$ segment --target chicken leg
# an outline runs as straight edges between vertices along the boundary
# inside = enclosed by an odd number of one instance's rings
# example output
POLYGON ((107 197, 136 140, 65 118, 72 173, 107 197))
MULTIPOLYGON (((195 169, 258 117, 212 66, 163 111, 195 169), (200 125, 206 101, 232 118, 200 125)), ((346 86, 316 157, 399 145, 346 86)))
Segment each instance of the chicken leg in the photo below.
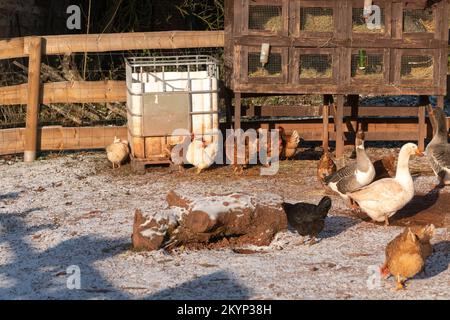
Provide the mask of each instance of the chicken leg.
POLYGON ((405 290, 405 286, 404 284, 406 280, 404 279, 399 275, 397 275, 396 278, 396 291, 405 290))

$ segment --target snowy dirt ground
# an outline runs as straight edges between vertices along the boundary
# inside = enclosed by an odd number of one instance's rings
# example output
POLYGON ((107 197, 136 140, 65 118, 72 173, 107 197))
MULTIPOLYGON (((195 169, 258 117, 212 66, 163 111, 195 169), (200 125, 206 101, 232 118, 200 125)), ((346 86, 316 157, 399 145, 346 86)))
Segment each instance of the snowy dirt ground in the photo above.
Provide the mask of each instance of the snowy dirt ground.
MULTIPOLYGON (((0 165, 0 299, 263 299, 450 299, 450 238, 447 228, 439 228, 433 241, 435 252, 428 261, 424 272, 408 282, 407 290, 400 292, 391 291, 395 284, 392 278, 377 283, 372 270, 383 263, 386 244, 404 229, 396 226, 386 227, 367 222, 350 215, 341 200, 333 196, 333 206, 318 244, 310 246, 300 244, 302 239, 291 230, 278 234, 271 246, 257 249, 250 254, 239 254, 229 249, 217 250, 189 251, 180 249, 170 254, 163 252, 134 252, 130 250, 132 226, 135 209, 139 208, 148 213, 163 209, 167 192, 172 189, 184 190, 194 195, 212 192, 242 191, 254 194, 271 192, 283 196, 286 201, 303 201, 316 203, 325 195, 315 178, 316 162, 312 160, 282 161, 278 176, 260 176, 258 167, 251 168, 241 176, 236 176, 229 167, 218 167, 198 175, 191 169, 182 174, 163 167, 150 168, 145 175, 136 175, 131 172, 129 164, 113 172, 103 153, 76 153, 56 156, 47 156, 32 164, 3 161, 0 165), (81 274, 81 290, 67 289, 67 268, 72 265, 79 266, 81 274), (374 288, 366 284, 369 278, 375 278, 374 288)), ((411 166, 422 170, 422 174, 415 177, 415 185, 418 192, 428 193, 436 183, 424 159, 415 159, 411 166)), ((374 149, 369 153, 375 157, 381 151, 374 149)), ((449 187, 439 192, 449 193, 449 187)))

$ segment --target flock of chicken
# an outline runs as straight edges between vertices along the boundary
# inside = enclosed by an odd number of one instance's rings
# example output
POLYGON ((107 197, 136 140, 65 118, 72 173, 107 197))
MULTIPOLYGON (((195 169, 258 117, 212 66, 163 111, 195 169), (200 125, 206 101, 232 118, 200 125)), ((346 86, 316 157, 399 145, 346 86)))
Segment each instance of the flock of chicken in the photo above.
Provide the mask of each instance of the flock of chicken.
MULTIPOLYGON (((245 147, 245 152, 241 152, 238 148, 238 143, 226 143, 226 148, 225 153, 229 162, 233 164, 234 171, 242 173, 245 168, 251 163, 256 163, 256 158, 258 155, 265 155, 263 159, 259 158, 265 167, 276 157, 272 154, 276 149, 279 157, 287 159, 293 158, 296 154, 298 145, 300 141, 300 137, 297 131, 294 131, 292 135, 287 136, 283 127, 279 127, 278 130, 279 135, 278 148, 272 148, 272 141, 262 129, 258 129, 261 138, 249 139, 244 135, 240 136, 245 147)), ((219 153, 220 144, 216 141, 207 144, 203 136, 197 136, 193 134, 178 145, 187 147, 185 156, 182 155, 183 148, 178 148, 180 154, 174 150, 177 145, 167 145, 164 150, 166 155, 171 159, 172 164, 178 166, 180 171, 184 171, 184 163, 192 164, 196 169, 197 175, 214 164, 219 153)), ((107 146, 106 150, 108 159, 112 163, 113 168, 118 167, 128 159, 130 152, 127 141, 122 141, 116 137, 111 145, 107 146)))
MULTIPOLYGON (((401 148, 398 159, 395 177, 378 178, 376 174, 376 168, 366 153, 364 145, 364 132, 358 132, 356 139, 356 161, 338 170, 329 152, 325 151, 318 165, 317 176, 326 191, 339 195, 352 209, 364 212, 374 221, 389 224, 389 218, 411 201, 415 193, 413 180, 409 168, 409 160, 412 155, 424 156, 415 143, 407 143, 401 148)), ((386 246, 386 262, 380 269, 384 276, 392 275, 396 277, 397 289, 403 289, 405 280, 413 277, 423 269, 426 260, 432 253, 431 239, 435 229, 433 225, 422 227, 409 227, 386 246)), ((450 145, 448 141, 448 130, 445 115, 442 109, 429 106, 427 110, 434 130, 433 138, 426 148, 426 154, 434 172, 439 179, 439 188, 450 184, 450 145)), ((331 207, 331 199, 326 195, 318 205, 303 203, 292 204, 282 203, 290 225, 295 228, 300 235, 310 237, 310 244, 315 243, 315 238, 324 229, 326 216, 331 207)), ((183 170, 183 164, 187 162, 195 166, 198 173, 212 165, 219 150, 218 144, 214 143, 207 144, 203 139, 192 136, 183 142, 188 146, 185 158, 171 159, 183 170)), ((271 140, 252 140, 244 138, 245 153, 239 153, 235 144, 227 144, 226 155, 233 164, 234 171, 242 172, 261 149, 266 147, 267 158, 261 162, 267 166, 271 158, 271 140)), ((281 158, 292 158, 296 155, 300 137, 296 131, 288 138, 284 129, 279 127, 278 151, 281 158)), ((129 155, 128 143, 116 138, 112 144, 106 148, 108 158, 112 163, 114 168, 122 163, 129 155)), ((172 155, 173 146, 167 146, 167 154, 172 155)))

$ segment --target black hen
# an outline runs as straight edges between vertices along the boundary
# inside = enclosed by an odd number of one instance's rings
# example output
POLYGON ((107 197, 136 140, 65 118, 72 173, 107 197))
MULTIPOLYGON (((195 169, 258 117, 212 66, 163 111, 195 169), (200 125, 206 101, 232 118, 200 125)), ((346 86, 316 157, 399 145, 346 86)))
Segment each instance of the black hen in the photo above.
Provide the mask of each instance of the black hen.
POLYGON ((306 203, 299 203, 293 204, 287 203, 283 203, 283 207, 286 213, 289 224, 302 236, 311 236, 311 244, 315 242, 315 237, 323 230, 325 223, 325 219, 332 204, 330 197, 324 197, 317 205, 306 203))

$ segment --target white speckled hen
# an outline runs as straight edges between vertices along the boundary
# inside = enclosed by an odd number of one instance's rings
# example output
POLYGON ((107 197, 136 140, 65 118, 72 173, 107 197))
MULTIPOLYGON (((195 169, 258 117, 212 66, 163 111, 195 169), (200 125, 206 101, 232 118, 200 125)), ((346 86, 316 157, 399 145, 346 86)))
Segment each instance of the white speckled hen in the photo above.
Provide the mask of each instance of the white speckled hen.
POLYGON ((120 169, 121 164, 127 159, 130 153, 129 147, 127 141, 123 141, 115 136, 114 142, 106 147, 107 157, 108 159, 112 164, 114 170, 116 166, 120 169))

